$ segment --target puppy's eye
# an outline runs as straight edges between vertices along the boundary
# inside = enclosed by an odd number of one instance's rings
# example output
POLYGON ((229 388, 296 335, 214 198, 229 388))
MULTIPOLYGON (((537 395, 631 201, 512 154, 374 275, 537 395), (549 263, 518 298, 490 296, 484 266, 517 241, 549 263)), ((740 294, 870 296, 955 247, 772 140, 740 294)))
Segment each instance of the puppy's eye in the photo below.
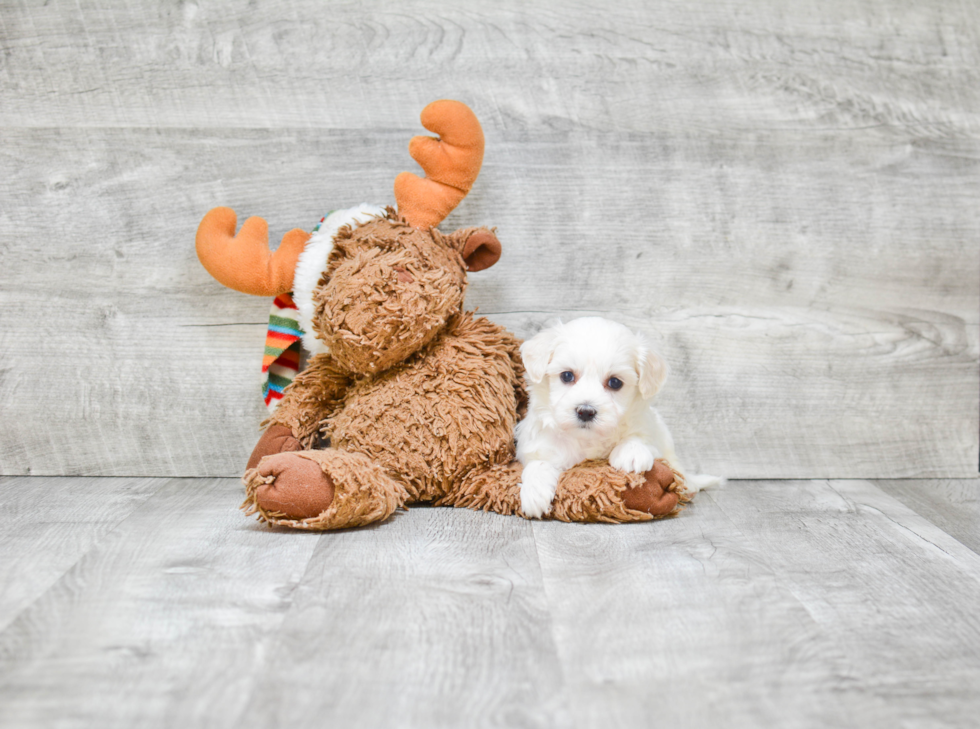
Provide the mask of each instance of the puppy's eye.
POLYGON ((559 374, 561 382, 568 384, 575 382, 575 376, 573 372, 569 371, 564 371, 559 374))
POLYGON ((624 383, 620 379, 616 377, 611 377, 607 380, 606 385, 610 390, 618 390, 622 388, 624 383))

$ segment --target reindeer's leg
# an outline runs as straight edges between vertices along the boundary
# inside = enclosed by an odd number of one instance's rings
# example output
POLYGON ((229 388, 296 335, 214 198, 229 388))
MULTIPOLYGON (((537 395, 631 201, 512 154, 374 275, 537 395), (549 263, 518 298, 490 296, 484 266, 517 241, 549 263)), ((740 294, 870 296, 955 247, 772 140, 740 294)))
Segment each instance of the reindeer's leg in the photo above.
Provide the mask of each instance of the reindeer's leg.
MULTIPOLYGON (((683 490, 683 478, 662 460, 657 460, 653 469, 643 474, 626 473, 613 468, 605 461, 587 461, 563 473, 559 481, 552 509, 547 518, 570 522, 608 522, 613 523, 641 521, 675 515, 688 499, 683 490)), ((438 503, 442 504, 523 516, 520 506, 521 463, 516 462, 480 467, 468 473, 460 482, 458 487, 438 503)))
POLYGON ((505 515, 522 514, 520 510, 521 503, 519 486, 523 466, 516 460, 510 463, 479 466, 468 472, 451 492, 437 502, 436 505, 447 505, 494 512, 505 515))
POLYGON ((244 505, 248 514, 257 513, 260 519, 269 523, 311 530, 324 530, 360 526, 386 519, 407 500, 408 494, 404 486, 390 476, 379 466, 362 454, 332 449, 287 452, 264 457, 256 468, 249 469, 243 478, 248 493, 244 505))

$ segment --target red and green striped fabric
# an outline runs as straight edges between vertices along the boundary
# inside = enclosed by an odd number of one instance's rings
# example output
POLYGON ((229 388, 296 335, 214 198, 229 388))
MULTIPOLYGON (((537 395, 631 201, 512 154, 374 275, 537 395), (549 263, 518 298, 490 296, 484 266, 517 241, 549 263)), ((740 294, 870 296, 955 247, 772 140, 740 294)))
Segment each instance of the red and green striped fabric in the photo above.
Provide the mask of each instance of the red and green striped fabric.
POLYGON ((273 411, 282 397, 283 390, 298 374, 300 363, 300 340, 302 333, 298 321, 298 311, 290 292, 276 297, 272 305, 262 367, 262 371, 266 376, 263 386, 263 396, 266 406, 273 411))
MULTIPOLYGON (((262 367, 265 378, 263 385, 263 398, 270 412, 274 410, 283 396, 283 391, 295 378, 298 373, 301 362, 301 352, 303 331, 299 324, 298 309, 290 292, 276 297, 271 309, 262 367)), ((311 235, 317 233, 328 216, 335 211, 331 211, 323 217, 311 231, 311 235)))

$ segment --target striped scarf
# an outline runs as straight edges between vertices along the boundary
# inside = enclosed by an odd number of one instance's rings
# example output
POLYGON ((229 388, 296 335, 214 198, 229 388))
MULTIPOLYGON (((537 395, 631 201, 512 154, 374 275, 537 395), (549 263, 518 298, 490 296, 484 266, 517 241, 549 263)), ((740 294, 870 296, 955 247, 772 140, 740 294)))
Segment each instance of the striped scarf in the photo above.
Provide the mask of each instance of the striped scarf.
POLYGON ((262 367, 265 378, 263 385, 263 399, 270 412, 274 411, 283 395, 283 390, 296 376, 299 370, 302 331, 299 326, 297 315, 298 310, 292 298, 290 292, 276 297, 271 309, 262 367))
MULTIPOLYGON (((262 388, 264 403, 272 413, 283 396, 283 391, 295 378, 299 371, 301 360, 301 338, 304 332, 300 327, 298 319, 298 309, 290 292, 276 297, 272 304, 262 366, 262 371, 265 376, 262 388)), ((323 217, 311 231, 311 235, 319 231, 324 221, 333 211, 323 217)))

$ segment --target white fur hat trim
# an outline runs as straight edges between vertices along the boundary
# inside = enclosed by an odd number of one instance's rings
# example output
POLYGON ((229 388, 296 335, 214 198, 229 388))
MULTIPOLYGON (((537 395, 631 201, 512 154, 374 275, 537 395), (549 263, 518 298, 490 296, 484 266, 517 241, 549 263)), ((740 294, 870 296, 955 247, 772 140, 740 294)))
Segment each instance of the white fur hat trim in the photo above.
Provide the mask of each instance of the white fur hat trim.
POLYGON ((341 227, 347 225, 356 226, 378 217, 385 217, 386 213, 384 208, 364 203, 349 209, 333 211, 322 222, 317 230, 311 235, 298 259, 293 280, 292 297, 298 309, 298 320, 303 333, 302 339, 303 345, 311 354, 328 353, 328 347, 320 340, 316 338, 312 323, 314 311, 312 293, 326 269, 327 261, 333 246, 334 237, 341 227))

